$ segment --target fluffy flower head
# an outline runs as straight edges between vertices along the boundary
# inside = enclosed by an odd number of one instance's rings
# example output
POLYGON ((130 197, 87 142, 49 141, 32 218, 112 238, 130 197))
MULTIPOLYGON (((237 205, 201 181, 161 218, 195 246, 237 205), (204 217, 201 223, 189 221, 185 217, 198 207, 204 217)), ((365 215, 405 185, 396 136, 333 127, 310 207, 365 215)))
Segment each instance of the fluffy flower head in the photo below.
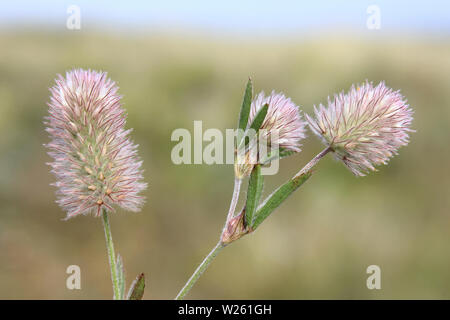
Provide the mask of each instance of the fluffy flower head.
POLYGON ((120 104, 120 100, 115 83, 108 79, 106 73, 78 69, 67 72, 65 79, 59 75, 54 86, 50 89, 51 95, 49 106, 49 116, 45 117, 48 132, 52 141, 45 146, 50 150, 49 154, 54 160, 50 165, 56 178, 57 196, 57 202, 67 213, 67 218, 92 212, 98 216, 103 208, 112 212, 116 206, 132 211, 138 211, 145 200, 139 193, 147 187, 142 181, 141 161, 137 157, 137 147, 127 138, 131 130, 125 130, 126 115, 120 104))
POLYGON ((300 152, 300 141, 305 138, 305 130, 306 122, 301 118, 299 107, 288 98, 282 94, 273 92, 270 96, 265 96, 264 92, 261 92, 251 103, 248 126, 250 126, 258 112, 265 104, 268 104, 268 109, 267 114, 261 126, 261 129, 265 129, 266 135, 265 139, 271 142, 271 134, 277 137, 276 144, 281 148, 296 152, 300 152), (274 133, 276 130, 276 136, 274 133))
POLYGON ((259 129, 258 140, 252 138, 248 149, 243 155, 235 164, 235 173, 236 177, 241 178, 250 175, 254 165, 261 162, 261 158, 269 155, 258 154, 258 145, 256 141, 260 144, 266 144, 267 147, 278 149, 277 151, 300 152, 301 140, 305 138, 305 130, 306 122, 301 118, 299 107, 288 98, 282 94, 273 92, 270 96, 265 96, 264 92, 260 92, 257 96, 251 103, 247 128, 249 129, 261 108, 267 104, 267 113, 259 129))
POLYGON ((374 87, 372 83, 367 82, 358 87, 352 86, 347 94, 342 93, 334 96, 334 101, 328 100, 328 107, 324 107, 321 103, 318 108, 314 107, 315 113, 315 119, 305 115, 311 129, 333 152, 336 158, 340 160, 356 175, 362 176, 371 170, 376 170, 375 166, 387 163, 390 158, 397 153, 398 148, 408 144, 410 127, 412 120, 412 111, 401 94, 385 86, 383 82, 374 87))

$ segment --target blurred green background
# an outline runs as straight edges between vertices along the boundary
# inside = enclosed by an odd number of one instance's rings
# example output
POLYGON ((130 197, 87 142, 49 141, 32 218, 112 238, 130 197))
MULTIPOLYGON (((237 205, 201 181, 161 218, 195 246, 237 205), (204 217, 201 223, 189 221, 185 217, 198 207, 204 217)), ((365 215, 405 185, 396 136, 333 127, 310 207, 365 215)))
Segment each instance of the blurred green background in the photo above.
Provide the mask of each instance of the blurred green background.
MULTIPOLYGON (((366 177, 356 178, 342 165, 328 156, 320 163, 314 176, 290 198, 255 232, 223 250, 191 292, 188 298, 227 299, 363 299, 450 298, 450 155, 449 138, 450 116, 450 37, 407 36, 395 35, 379 37, 367 37, 350 33, 325 33, 309 37, 261 38, 216 36, 192 33, 163 32, 127 34, 97 31, 2 30, 0 36, 0 299, 108 299, 113 296, 101 220, 90 216, 81 216, 64 222, 65 213, 55 204, 55 189, 49 185, 54 179, 45 163, 51 160, 42 144, 49 142, 42 120, 47 112, 48 90, 57 74, 76 67, 106 71, 119 86, 128 115, 127 127, 134 129, 130 137, 140 145, 139 152, 144 161, 147 202, 142 212, 136 214, 120 211, 110 218, 116 249, 124 258, 128 285, 140 271, 147 275, 146 299, 172 299, 217 240, 225 218, 232 192, 233 168, 229 165, 174 165, 171 161, 171 132, 179 127, 193 130, 193 120, 203 120, 203 128, 235 128, 243 91, 248 75, 253 78, 256 91, 282 91, 310 114, 315 103, 326 103, 327 97, 366 79, 376 82, 384 80, 388 86, 400 90, 415 111, 411 141, 389 165, 366 177), (72 264, 81 266, 82 290, 67 290, 65 269, 72 264), (366 268, 374 264, 382 268, 381 290, 368 290, 366 268)), ((265 194, 290 177, 322 149, 321 143, 309 132, 301 153, 282 161, 280 174, 266 178, 265 194)))

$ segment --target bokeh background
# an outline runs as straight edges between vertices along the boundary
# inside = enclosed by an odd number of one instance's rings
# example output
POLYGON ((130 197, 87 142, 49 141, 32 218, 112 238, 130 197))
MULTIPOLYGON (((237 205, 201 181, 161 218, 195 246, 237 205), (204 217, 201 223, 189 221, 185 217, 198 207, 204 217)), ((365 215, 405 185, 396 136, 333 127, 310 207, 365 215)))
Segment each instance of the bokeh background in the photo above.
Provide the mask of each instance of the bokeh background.
MULTIPOLYGON (((142 212, 136 214, 119 211, 111 220, 116 249, 124 258, 128 285, 140 271, 147 274, 146 299, 172 299, 217 240, 225 218, 232 192, 233 168, 229 165, 174 165, 171 161, 171 132, 177 128, 193 129, 193 120, 203 120, 203 128, 233 128, 236 124, 244 86, 248 76, 252 77, 257 91, 282 91, 309 113, 315 104, 326 102, 327 97, 366 79, 400 89, 415 112, 411 142, 386 166, 364 178, 357 178, 329 156, 321 162, 315 175, 277 210, 257 231, 223 250, 191 292, 190 298, 243 299, 361 299, 450 298, 450 143, 450 9, 444 1, 328 1, 309 3, 289 1, 228 1, 221 4, 205 1, 122 1, 67 1, 5 1, 0 4, 0 299, 111 299, 112 291, 101 220, 90 216, 81 216, 65 222, 65 214, 55 203, 55 189, 49 185, 54 179, 46 165, 50 160, 43 145, 49 141, 42 125, 55 75, 76 67, 104 70, 118 83, 128 115, 127 126, 134 128, 132 136, 144 161, 148 200, 142 212), (81 266, 82 290, 66 289, 66 267, 73 264, 81 266), (366 268, 374 264, 380 266, 382 273, 382 290, 368 290, 366 268), (66 29, 67 8, 74 3, 81 9, 81 30, 66 29), (380 11, 380 29, 372 30, 367 27, 368 5, 377 5, 380 11)), ((266 178, 266 194, 293 174, 323 148, 320 142, 310 133, 301 153, 282 161, 280 174, 266 178)))

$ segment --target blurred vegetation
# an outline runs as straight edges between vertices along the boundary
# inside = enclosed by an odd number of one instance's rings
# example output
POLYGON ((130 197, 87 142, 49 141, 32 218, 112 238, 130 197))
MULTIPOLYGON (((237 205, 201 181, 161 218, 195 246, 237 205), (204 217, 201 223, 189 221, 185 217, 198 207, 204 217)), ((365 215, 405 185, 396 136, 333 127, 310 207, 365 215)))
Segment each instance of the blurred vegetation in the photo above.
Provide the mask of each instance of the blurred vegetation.
MULTIPOLYGON (((166 34, 134 35, 66 31, 61 33, 15 31, 0 32, 0 298, 110 299, 112 295, 104 238, 100 219, 84 216, 63 222, 65 215, 55 203, 54 188, 49 185, 54 179, 45 163, 50 161, 42 144, 49 142, 42 121, 47 112, 48 90, 56 74, 77 67, 108 71, 110 77, 118 83, 129 116, 127 126, 134 128, 132 137, 140 146, 140 155, 144 160, 148 202, 140 214, 118 212, 111 220, 116 249, 124 257, 128 286, 138 273, 145 272, 147 280, 145 299, 172 299, 216 241, 224 221, 232 191, 233 169, 228 165, 174 165, 169 157, 174 143, 169 140, 175 128, 193 129, 193 120, 203 120, 203 128, 235 128, 243 90, 248 76, 253 77, 256 90, 282 91, 309 113, 315 104, 325 103, 328 95, 347 89, 355 82, 385 80, 387 85, 402 91, 415 111, 414 129, 410 145, 378 172, 358 179, 329 156, 321 162, 314 176, 252 235, 244 238, 223 251, 190 293, 190 298, 244 299, 363 298, 450 298, 450 155, 449 138, 450 116, 450 44, 448 40, 394 36, 387 38, 329 34, 311 38, 258 39, 166 34), (67 291, 65 269, 72 264, 80 265, 82 274, 82 290, 67 291), (382 291, 366 289, 366 268, 374 263, 382 269, 382 291)), ((311 133, 301 153, 283 161, 280 174, 267 178, 266 193, 292 175, 323 147, 311 133)))

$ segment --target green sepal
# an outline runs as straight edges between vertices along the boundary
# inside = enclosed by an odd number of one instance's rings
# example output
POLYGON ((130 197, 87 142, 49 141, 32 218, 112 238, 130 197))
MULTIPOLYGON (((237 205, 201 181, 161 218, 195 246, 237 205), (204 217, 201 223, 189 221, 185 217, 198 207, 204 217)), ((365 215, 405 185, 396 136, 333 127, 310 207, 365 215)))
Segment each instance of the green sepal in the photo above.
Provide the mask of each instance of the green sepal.
POLYGON ((145 277, 144 273, 140 273, 137 277, 132 283, 127 296, 127 300, 142 300, 144 294, 145 286, 145 277))

